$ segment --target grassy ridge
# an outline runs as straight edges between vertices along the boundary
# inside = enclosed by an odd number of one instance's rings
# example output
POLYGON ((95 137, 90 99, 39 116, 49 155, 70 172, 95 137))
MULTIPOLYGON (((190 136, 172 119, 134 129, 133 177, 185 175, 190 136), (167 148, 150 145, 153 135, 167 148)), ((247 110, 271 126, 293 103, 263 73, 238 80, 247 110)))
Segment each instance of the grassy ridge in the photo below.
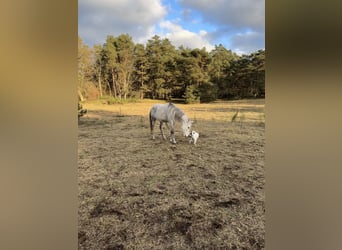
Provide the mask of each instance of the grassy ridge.
MULTIPOLYGON (((238 110, 238 116, 234 118, 235 121, 248 122, 265 122, 265 117, 264 113, 265 107, 265 103, 264 99, 254 99, 252 100, 226 101, 218 101, 206 104, 185 104, 177 103, 176 105, 180 108, 192 119, 227 121, 231 121, 238 110)), ((148 100, 128 102, 123 105, 108 105, 107 100, 100 100, 96 101, 83 102, 83 106, 88 109, 108 111, 125 115, 132 115, 147 116, 150 109, 153 104, 166 102, 159 100, 148 100)))

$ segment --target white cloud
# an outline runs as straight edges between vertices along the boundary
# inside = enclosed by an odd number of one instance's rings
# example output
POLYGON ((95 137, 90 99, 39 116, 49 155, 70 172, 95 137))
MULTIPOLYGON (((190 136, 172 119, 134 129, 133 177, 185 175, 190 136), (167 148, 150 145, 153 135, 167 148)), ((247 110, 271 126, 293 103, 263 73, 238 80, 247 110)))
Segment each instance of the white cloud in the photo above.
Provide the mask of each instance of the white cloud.
POLYGON ((228 26, 235 29, 240 28, 251 28, 255 30, 264 30, 265 10, 265 0, 198 0, 178 0, 182 5, 186 7, 192 8, 200 12, 204 20, 204 21, 219 25, 226 27, 228 26))
POLYGON ((264 48, 264 34, 262 33, 250 31, 249 32, 243 33, 239 33, 237 34, 232 37, 232 45, 235 49, 236 53, 241 54, 249 54, 258 50, 264 48))
POLYGON ((191 48, 199 48, 206 47, 207 51, 213 50, 215 44, 222 43, 228 48, 240 54, 253 52, 255 50, 264 48, 264 18, 265 12, 263 0, 176 0, 184 7, 183 9, 175 8, 171 2, 159 0, 79 0, 79 35, 85 42, 91 46, 95 43, 103 44, 108 35, 116 36, 127 33, 133 38, 134 42, 144 43, 156 34, 163 38, 167 38, 177 47, 181 45, 191 48), (166 20, 168 12, 172 16, 172 20, 166 20), (196 31, 191 30, 193 26, 196 31))
POLYGON ((199 33, 195 33, 185 29, 181 26, 178 24, 174 23, 170 21, 162 21, 159 25, 162 30, 161 34, 158 34, 162 37, 168 38, 172 43, 174 46, 178 47, 182 45, 185 47, 194 48, 201 48, 206 47, 206 51, 210 51, 215 48, 214 47, 208 40, 206 36, 207 36, 207 32, 203 30, 199 31, 199 33))
POLYGON ((202 22, 215 26, 215 30, 208 33, 207 37, 210 41, 225 40, 226 45, 228 43, 232 50, 240 54, 252 52, 256 50, 265 48, 265 0, 183 0, 179 0, 180 5, 181 3, 186 8, 198 11, 202 18, 202 22))
POLYGON ((127 33, 135 39, 141 39, 141 37, 149 37, 153 35, 155 24, 164 18, 167 13, 165 8, 162 4, 160 0, 83 0, 79 0, 79 34, 87 43, 104 43, 107 35, 117 36, 124 33, 127 33))

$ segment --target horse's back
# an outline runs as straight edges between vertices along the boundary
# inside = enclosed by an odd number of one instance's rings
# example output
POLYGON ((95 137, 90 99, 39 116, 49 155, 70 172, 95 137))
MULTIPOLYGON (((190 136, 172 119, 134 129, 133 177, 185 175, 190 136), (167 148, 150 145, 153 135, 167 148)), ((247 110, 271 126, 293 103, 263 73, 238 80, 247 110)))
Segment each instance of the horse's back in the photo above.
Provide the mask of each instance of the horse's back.
POLYGON ((164 105, 166 104, 154 104, 151 109, 150 112, 152 114, 159 112, 157 111, 163 110, 167 108, 168 107, 164 105))
POLYGON ((168 106, 168 104, 156 104, 154 105, 153 105, 150 111, 150 115, 154 118, 158 120, 167 122, 168 120, 167 112, 168 106))
POLYGON ((170 105, 175 106, 171 103, 167 103, 163 104, 158 103, 160 104, 155 104, 151 107, 154 108, 165 108, 165 109, 170 105))

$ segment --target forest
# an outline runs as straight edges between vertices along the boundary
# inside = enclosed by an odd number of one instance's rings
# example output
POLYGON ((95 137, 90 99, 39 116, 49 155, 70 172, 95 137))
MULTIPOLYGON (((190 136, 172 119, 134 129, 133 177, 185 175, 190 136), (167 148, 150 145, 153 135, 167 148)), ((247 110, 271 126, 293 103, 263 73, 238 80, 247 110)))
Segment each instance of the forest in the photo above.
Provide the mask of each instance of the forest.
POLYGON ((78 36, 78 96, 80 101, 105 98, 113 100, 134 100, 148 98, 169 100, 181 98, 187 103, 203 103, 223 99, 227 100, 249 98, 265 98, 265 50, 259 50, 247 55, 238 55, 220 44, 209 52, 204 48, 198 48, 192 49, 181 46, 176 48, 167 38, 163 39, 156 35, 149 39, 146 44, 134 43, 131 36, 127 34, 122 34, 116 37, 108 35, 103 45, 96 44, 91 48, 83 42, 82 38, 78 36))

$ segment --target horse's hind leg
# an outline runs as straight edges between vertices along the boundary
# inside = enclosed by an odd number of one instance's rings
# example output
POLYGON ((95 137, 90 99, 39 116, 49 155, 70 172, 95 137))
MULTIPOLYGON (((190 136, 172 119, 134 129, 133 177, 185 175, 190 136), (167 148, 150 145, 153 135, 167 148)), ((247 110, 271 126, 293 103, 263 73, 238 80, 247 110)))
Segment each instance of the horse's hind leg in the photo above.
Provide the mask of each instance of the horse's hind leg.
POLYGON ((163 122, 160 122, 160 129, 163 139, 166 140, 166 139, 163 129, 163 122))
POLYGON ((153 141, 155 138, 154 133, 155 119, 152 119, 150 116, 150 124, 151 134, 153 141))

